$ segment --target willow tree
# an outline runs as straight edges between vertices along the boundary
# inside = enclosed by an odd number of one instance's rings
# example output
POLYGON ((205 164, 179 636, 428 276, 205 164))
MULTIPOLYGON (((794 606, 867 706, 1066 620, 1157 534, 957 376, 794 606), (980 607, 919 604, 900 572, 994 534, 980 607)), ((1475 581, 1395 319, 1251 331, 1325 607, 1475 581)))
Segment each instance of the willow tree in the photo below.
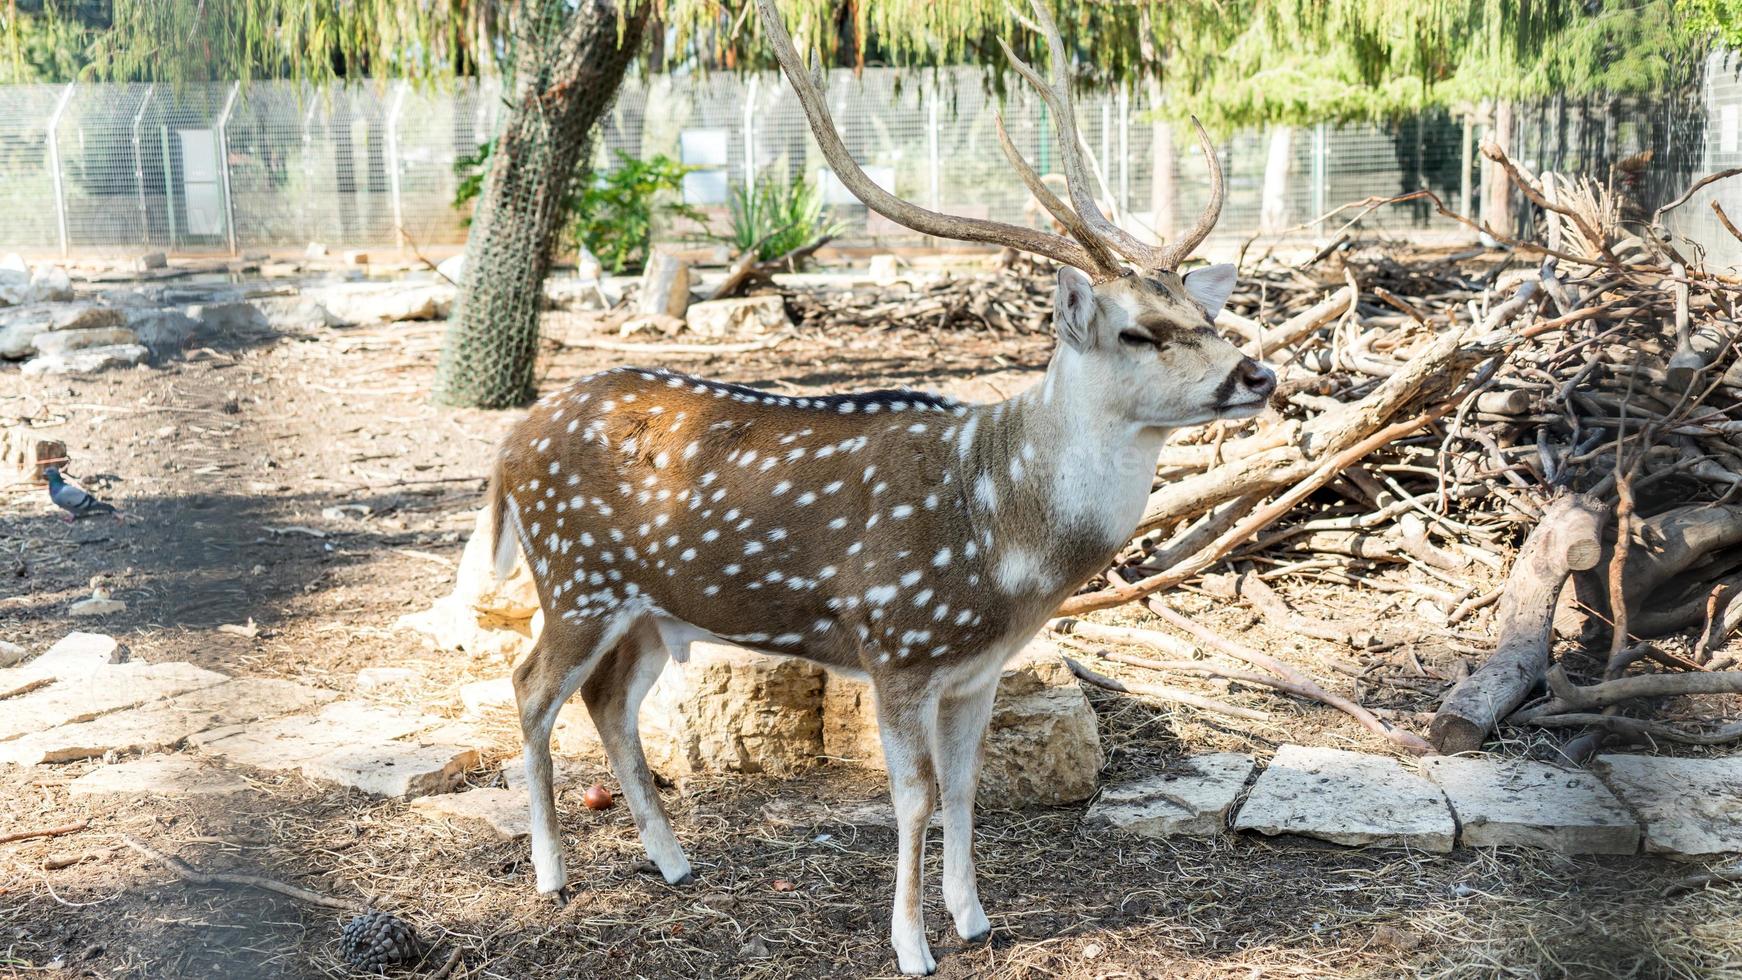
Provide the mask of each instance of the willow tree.
MULTIPOLYGON (((1742 5, 1738 0, 1432 0, 1408 5, 1385 0, 1275 0, 1253 4, 1243 29, 1219 59, 1201 61, 1175 80, 1174 112, 1187 105, 1221 131, 1254 126, 1293 126, 1324 122, 1389 122, 1437 109, 1467 114, 1484 105, 1496 116, 1493 131, 1504 146, 1511 128, 1507 119, 1513 103, 1547 97, 1659 93, 1681 82, 1718 32, 1722 18, 1742 5)), ((1490 167, 1483 187, 1490 223, 1502 228, 1511 218, 1504 173, 1490 167)))
MULTIPOLYGON (((294 78, 316 83, 345 79, 400 77, 430 79, 499 72, 507 94, 502 128, 468 237, 466 282, 443 347, 435 397, 453 405, 500 407, 522 403, 533 395, 541 288, 564 224, 561 203, 574 179, 585 179, 594 135, 631 65, 658 38, 655 61, 737 69, 770 67, 758 22, 741 0, 333 0, 0 0, 0 31, 10 55, 8 77, 50 80, 76 71, 111 79, 181 82, 219 79, 294 78)), ((1005 0, 781 0, 782 11, 797 38, 827 63, 859 67, 871 62, 910 66, 974 62, 987 66, 992 85, 1001 85, 1005 62, 993 39, 1010 38, 1032 59, 1044 53, 1038 36, 1012 18, 1005 0)), ((1163 35, 1170 50, 1189 43, 1172 36, 1183 25, 1222 25, 1222 0, 1112 4, 1067 0, 1058 19, 1079 48, 1083 76, 1091 85, 1125 80, 1157 70, 1154 39, 1163 35)))

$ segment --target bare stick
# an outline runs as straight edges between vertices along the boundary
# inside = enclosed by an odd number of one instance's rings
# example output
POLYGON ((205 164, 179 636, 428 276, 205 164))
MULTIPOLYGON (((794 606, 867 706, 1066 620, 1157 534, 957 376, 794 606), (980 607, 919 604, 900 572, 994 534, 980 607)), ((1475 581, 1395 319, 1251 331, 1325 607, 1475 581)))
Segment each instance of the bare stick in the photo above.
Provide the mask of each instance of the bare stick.
POLYGON ((1690 891, 1701 890, 1712 884, 1742 882, 1742 865, 1694 875, 1679 880, 1666 887, 1662 893, 1663 897, 1668 898, 1690 891))
POLYGON ((175 857, 164 853, 128 835, 122 835, 122 839, 127 845, 167 867, 180 878, 191 883, 205 885, 219 884, 251 887, 274 892, 308 903, 343 911, 360 912, 365 909, 361 903, 328 896, 261 876, 203 872, 175 857))
POLYGON ((752 352, 776 348, 793 337, 793 333, 785 332, 762 340, 727 344, 641 343, 615 341, 604 339, 583 339, 558 341, 559 345, 566 348, 593 349, 620 352, 655 354, 707 354, 752 352))
POLYGON ((1412 733, 1391 727, 1379 719, 1363 706, 1325 690, 1312 679, 1284 662, 1224 638, 1152 598, 1146 605, 1159 617, 1193 635, 1208 646, 1235 658, 1271 671, 1296 686, 1306 696, 1350 715, 1368 729, 1417 754, 1431 754, 1434 750, 1432 745, 1412 733))
POLYGON ((1548 670, 1546 677, 1553 696, 1550 700, 1513 714, 1507 721, 1515 724, 1531 722, 1542 717, 1567 713, 1574 710, 1604 707, 1635 698, 1662 697, 1703 694, 1742 694, 1742 671, 1710 671, 1629 676, 1583 687, 1572 684, 1559 666, 1548 670))
POLYGON ((1640 720, 1622 716, 1592 712, 1554 715, 1533 719, 1528 724, 1537 727, 1582 727, 1599 728, 1637 739, 1657 739, 1685 744, 1708 745, 1725 744, 1742 738, 1742 721, 1707 732, 1691 732, 1660 722, 1640 720))
POLYGON ((1253 721, 1269 721, 1269 715, 1264 712, 1243 708, 1175 688, 1132 682, 1124 682, 1093 671, 1072 658, 1066 657, 1065 662, 1079 679, 1105 689, 1123 693, 1144 695, 1253 721))
POLYGON ((60 826, 33 830, 21 831, 0 835, 0 844, 35 838, 60 836, 78 832, 88 828, 89 820, 85 819, 60 826))

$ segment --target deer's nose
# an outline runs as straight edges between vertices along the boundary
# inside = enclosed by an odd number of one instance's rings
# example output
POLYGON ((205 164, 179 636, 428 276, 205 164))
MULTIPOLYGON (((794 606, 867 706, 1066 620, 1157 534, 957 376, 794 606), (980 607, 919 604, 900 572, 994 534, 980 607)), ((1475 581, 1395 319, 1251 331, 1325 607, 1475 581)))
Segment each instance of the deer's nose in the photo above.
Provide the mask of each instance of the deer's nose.
POLYGON ((1235 372, 1239 382, 1256 395, 1267 398, 1276 388, 1276 377, 1273 369, 1247 356, 1237 366, 1235 372))

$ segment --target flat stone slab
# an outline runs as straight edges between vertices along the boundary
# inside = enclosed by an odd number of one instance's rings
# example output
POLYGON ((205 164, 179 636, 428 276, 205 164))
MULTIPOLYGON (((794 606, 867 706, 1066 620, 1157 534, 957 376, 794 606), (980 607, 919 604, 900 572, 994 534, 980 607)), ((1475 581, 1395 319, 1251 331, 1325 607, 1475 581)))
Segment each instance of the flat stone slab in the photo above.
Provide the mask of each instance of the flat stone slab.
POLYGON ((529 798, 526 789, 481 788, 468 791, 421 797, 411 804, 411 809, 431 818, 447 818, 463 825, 486 827, 502 840, 518 839, 530 836, 529 798))
POLYGON ((1445 794, 1459 823, 1461 845, 1471 847, 1504 846, 1532 847, 1568 854, 1634 854, 1639 849, 1640 827, 1613 794, 1592 773, 1576 770, 1564 770, 1540 762, 1462 757, 1436 757, 1423 760, 1423 771, 1445 794))
MULTIPOLYGON (((559 790, 565 787, 578 783, 591 773, 597 771, 597 767, 584 767, 563 756, 553 753, 552 759, 553 778, 553 787, 559 790)), ((527 785, 524 755, 518 755, 501 762, 501 771, 507 787, 514 790, 525 790, 527 785)))
POLYGON ((494 711, 515 712, 517 703, 511 678, 504 677, 467 683, 459 689, 466 717, 479 717, 494 711))
POLYGON ((68 791, 75 795, 126 795, 143 794, 158 797, 177 797, 226 795, 247 790, 249 786, 242 778, 191 758, 178 756, 144 759, 99 767, 68 784, 68 791))
POLYGON ((1215 836, 1224 830, 1227 814, 1257 765, 1253 757, 1242 753, 1214 753, 1177 760, 1157 774, 1105 788, 1084 819, 1089 829, 1120 830, 1144 837, 1195 836, 1215 836))
POLYGON ((230 677, 182 662, 154 664, 128 663, 104 666, 80 677, 62 677, 45 687, 5 702, 5 710, 0 712, 0 743, 58 726, 82 722, 151 701, 222 683, 230 677))
POLYGON ((1451 851, 1457 829, 1443 794, 1432 782, 1405 769, 1396 759, 1342 750, 1284 744, 1261 775, 1235 821, 1234 828, 1272 835, 1295 834, 1347 845, 1406 847, 1442 853, 1451 851))
POLYGON ((25 691, 44 686, 51 681, 63 678, 70 679, 87 675, 103 666, 115 663, 120 659, 120 646, 113 637, 98 633, 74 632, 64 637, 39 656, 18 666, 0 670, 0 699, 10 698, 25 691))
POLYGON ((450 744, 414 745, 394 741, 345 747, 304 763, 300 769, 310 778, 331 781, 378 796, 405 799, 451 792, 468 770, 480 764, 478 749, 450 744))
POLYGON ((1598 757, 1608 784, 1644 823, 1645 851, 1680 857, 1692 857, 1742 851, 1742 756, 1706 758, 1672 758, 1625 754, 1611 754, 1598 757))
POLYGON ((268 770, 295 769, 338 750, 362 744, 379 745, 440 725, 441 719, 372 706, 357 701, 340 701, 329 704, 316 714, 294 714, 244 728, 226 736, 204 742, 204 750, 238 763, 268 770))
POLYGON ((170 749, 203 732, 313 708, 337 696, 331 692, 288 681, 265 678, 240 678, 98 717, 89 721, 59 726, 0 744, 0 762, 24 765, 61 762, 104 756, 107 752, 152 752, 170 749))

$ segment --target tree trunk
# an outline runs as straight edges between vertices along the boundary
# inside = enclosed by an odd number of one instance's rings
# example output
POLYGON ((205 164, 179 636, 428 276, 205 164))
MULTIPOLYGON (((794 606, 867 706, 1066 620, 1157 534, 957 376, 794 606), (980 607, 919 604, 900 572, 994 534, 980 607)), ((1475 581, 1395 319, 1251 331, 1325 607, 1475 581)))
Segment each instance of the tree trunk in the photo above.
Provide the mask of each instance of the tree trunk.
POLYGON ((516 68, 508 117, 501 129, 467 243, 465 285, 454 320, 446 333, 434 394, 439 403, 465 407, 501 408, 522 404, 532 399, 543 284, 567 216, 563 204, 572 179, 588 160, 596 125, 609 108, 639 44, 649 9, 644 2, 621 14, 615 0, 581 0, 573 11, 565 0, 544 0, 529 9, 515 39, 516 68))
POLYGON ((1288 226, 1289 214, 1288 203, 1289 173, 1291 169, 1293 126, 1277 126, 1271 130, 1269 149, 1263 178, 1259 230, 1264 233, 1277 233, 1288 226))
MULTIPOLYGON (((1482 206, 1482 222, 1496 232, 1505 235, 1511 235, 1515 224, 1512 205, 1512 191, 1510 181, 1502 168, 1484 158, 1482 206)), ((1514 116, 1513 105, 1510 101, 1500 101, 1495 104, 1490 138, 1510 155, 1512 149, 1514 116)))

